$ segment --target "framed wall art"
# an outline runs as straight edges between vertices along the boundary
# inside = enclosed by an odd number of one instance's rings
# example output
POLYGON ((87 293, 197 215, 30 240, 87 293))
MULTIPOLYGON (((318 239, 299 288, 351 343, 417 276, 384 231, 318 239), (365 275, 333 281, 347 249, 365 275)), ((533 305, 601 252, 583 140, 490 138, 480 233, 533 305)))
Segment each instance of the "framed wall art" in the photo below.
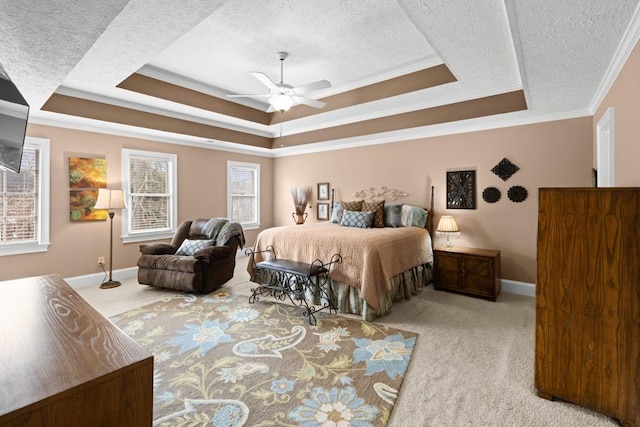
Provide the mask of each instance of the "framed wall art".
POLYGON ((317 199, 320 200, 329 200, 329 183, 318 183, 317 186, 317 192, 318 196, 317 199))
POLYGON ((455 171, 447 172, 446 186, 447 200, 447 209, 476 209, 476 194, 475 184, 476 170, 468 170, 466 171, 455 171))
POLYGON ((317 203, 317 219, 320 220, 329 220, 329 203, 317 203))
POLYGON ((107 184, 106 175, 107 171, 106 166, 106 159, 102 158, 93 158, 69 157, 69 176, 70 198, 70 221, 85 221, 106 220, 108 214, 106 209, 94 209, 95 204, 99 188, 106 188, 107 184))

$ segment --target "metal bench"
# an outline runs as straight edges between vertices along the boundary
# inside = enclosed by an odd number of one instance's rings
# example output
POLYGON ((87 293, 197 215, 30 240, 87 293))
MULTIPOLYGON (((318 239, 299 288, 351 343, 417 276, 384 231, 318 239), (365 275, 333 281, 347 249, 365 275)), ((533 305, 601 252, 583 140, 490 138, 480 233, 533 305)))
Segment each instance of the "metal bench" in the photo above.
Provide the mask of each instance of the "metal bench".
POLYGON ((335 253, 327 263, 317 259, 311 263, 307 263, 284 259, 277 259, 274 248, 270 245, 264 250, 254 252, 251 248, 245 249, 245 254, 252 257, 255 266, 252 281, 259 283, 258 287, 251 289, 252 293, 249 299, 249 303, 254 304, 262 296, 270 296, 282 301, 288 297, 293 304, 303 308, 303 312, 312 326, 317 324, 315 313, 328 308, 331 314, 338 313, 330 287, 326 286, 329 279, 329 274, 333 265, 342 263, 342 257, 335 253), (319 296, 321 304, 317 307, 308 303, 307 298, 307 292, 319 296), (255 257, 256 253, 270 253, 271 257, 255 264, 255 257))

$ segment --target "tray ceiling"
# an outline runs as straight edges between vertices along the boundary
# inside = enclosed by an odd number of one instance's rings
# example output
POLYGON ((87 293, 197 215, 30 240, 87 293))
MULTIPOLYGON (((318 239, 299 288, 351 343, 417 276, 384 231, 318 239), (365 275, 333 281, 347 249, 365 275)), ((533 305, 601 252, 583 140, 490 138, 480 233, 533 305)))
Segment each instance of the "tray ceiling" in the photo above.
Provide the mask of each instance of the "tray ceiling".
POLYGON ((195 0, 179 3, 169 0, 66 1, 64 9, 46 0, 0 3, 0 60, 31 106, 31 121, 69 126, 91 126, 163 140, 275 155, 340 146, 385 142, 421 136, 439 128, 453 130, 464 123, 478 123, 486 126, 503 121, 586 115, 634 16, 638 13, 638 0, 565 0, 461 1, 363 0, 358 2, 298 0, 247 1, 195 0), (268 106, 259 99, 227 98, 228 94, 266 93, 266 89, 250 73, 261 71, 279 82, 278 50, 290 53, 284 65, 284 81, 295 86, 322 79, 330 80, 332 87, 310 94, 328 103, 322 110, 297 105, 285 113, 265 113, 268 106))

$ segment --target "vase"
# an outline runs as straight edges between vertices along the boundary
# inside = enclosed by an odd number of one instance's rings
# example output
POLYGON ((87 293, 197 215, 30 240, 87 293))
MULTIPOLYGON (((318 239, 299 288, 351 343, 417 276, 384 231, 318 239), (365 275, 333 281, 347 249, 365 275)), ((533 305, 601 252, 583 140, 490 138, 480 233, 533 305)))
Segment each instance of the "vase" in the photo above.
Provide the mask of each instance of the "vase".
POLYGON ((299 225, 304 224, 305 221, 308 215, 307 211, 303 213, 292 213, 292 216, 296 224, 299 225))

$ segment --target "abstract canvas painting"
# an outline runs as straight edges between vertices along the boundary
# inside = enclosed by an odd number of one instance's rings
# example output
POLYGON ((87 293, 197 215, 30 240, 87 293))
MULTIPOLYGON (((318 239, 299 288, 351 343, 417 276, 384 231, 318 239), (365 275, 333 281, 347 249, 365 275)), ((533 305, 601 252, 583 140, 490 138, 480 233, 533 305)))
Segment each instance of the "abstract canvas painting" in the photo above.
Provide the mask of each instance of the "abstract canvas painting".
POLYGON ((106 159, 102 158, 92 158, 70 157, 69 162, 70 207, 70 217, 71 221, 83 221, 106 220, 108 214, 106 210, 102 209, 94 209, 99 188, 106 188, 106 159))

